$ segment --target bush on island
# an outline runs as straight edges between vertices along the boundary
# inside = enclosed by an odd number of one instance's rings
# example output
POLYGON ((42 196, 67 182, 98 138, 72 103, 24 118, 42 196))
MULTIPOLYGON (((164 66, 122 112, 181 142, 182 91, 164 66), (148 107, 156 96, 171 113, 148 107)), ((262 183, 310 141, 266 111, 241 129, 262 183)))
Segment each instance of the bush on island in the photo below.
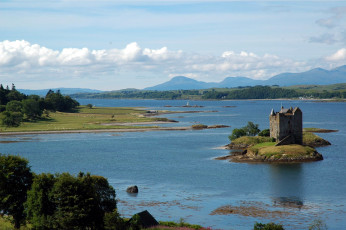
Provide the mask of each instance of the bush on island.
POLYGON ((256 136, 260 131, 260 129, 258 127, 259 125, 249 121, 247 125, 239 129, 234 129, 229 137, 230 141, 232 141, 240 137, 245 136, 256 136))
POLYGON ((270 130, 269 129, 265 129, 261 131, 258 135, 258 136, 262 136, 269 137, 270 135, 270 130))

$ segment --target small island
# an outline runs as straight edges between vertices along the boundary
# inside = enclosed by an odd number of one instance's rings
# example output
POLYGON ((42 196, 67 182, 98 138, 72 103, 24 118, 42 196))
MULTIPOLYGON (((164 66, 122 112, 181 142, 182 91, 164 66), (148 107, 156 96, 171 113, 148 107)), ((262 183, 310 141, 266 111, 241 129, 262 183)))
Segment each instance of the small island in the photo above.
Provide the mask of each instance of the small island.
POLYGON ((246 126, 241 129, 235 129, 230 137, 232 142, 224 147, 227 149, 235 149, 239 151, 227 156, 215 158, 219 160, 230 160, 234 162, 256 162, 279 163, 292 163, 316 161, 323 160, 323 156, 316 151, 315 147, 330 145, 329 142, 318 136, 313 133, 314 130, 321 131, 321 129, 311 128, 303 130, 302 125, 302 112, 298 107, 286 109, 282 107, 279 112, 275 112, 272 110, 269 116, 270 124, 270 129, 259 132, 258 125, 255 125, 251 122, 246 126), (255 136, 258 132, 260 136, 255 136))

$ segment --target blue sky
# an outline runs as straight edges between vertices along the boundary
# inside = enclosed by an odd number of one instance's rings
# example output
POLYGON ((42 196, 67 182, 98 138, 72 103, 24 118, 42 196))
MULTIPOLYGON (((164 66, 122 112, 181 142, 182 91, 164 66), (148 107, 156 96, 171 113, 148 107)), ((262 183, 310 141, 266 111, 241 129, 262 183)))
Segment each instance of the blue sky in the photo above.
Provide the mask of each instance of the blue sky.
POLYGON ((181 75, 208 82, 220 81, 227 77, 243 76, 255 79, 266 79, 283 72, 299 72, 318 67, 329 69, 346 64, 346 1, 209 1, 205 0, 147 1, 66 0, 44 1, 7 1, 1 0, 0 6, 0 82, 4 85, 14 83, 18 88, 35 89, 65 87, 91 88, 106 90, 129 88, 143 88, 164 82, 175 76, 181 75))

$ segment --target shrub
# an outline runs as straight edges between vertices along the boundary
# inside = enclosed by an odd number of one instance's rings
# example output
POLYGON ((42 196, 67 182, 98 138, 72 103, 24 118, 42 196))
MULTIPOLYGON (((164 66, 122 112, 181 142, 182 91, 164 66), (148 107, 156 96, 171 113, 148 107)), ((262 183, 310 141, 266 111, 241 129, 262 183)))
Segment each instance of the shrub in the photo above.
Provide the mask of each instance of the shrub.
POLYGON ((262 136, 269 137, 270 135, 270 130, 269 129, 265 129, 261 131, 258 135, 258 136, 262 136))
POLYGON ((284 230, 283 226, 279 224, 271 223, 273 222, 265 224, 264 224, 256 222, 254 226, 254 230, 284 230))
POLYGON ((233 129, 232 133, 229 137, 230 142, 231 141, 235 141, 234 140, 243 136, 246 136, 246 131, 242 128, 240 129, 233 129))
POLYGON ((256 136, 260 131, 260 129, 258 127, 259 125, 249 121, 247 125, 239 129, 234 129, 229 137, 230 141, 232 141, 240 137, 245 136, 256 136))
POLYGON ((243 127, 243 128, 248 136, 256 136, 260 131, 260 129, 258 127, 259 125, 249 121, 247 125, 248 126, 243 127))
POLYGON ((20 126, 21 123, 23 119, 23 114, 20 112, 14 112, 4 111, 1 116, 2 124, 8 127, 16 127, 20 126))

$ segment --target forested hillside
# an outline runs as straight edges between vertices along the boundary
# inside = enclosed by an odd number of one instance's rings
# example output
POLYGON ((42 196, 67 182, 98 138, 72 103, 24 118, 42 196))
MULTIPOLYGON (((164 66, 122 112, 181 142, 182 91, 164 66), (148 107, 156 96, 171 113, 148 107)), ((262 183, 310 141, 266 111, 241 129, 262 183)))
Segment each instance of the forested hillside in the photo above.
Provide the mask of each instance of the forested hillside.
POLYGON ((198 100, 205 99, 203 100, 214 99, 267 99, 290 98, 309 98, 314 99, 346 98, 346 83, 323 86, 312 85, 288 87, 268 86, 240 87, 234 88, 218 88, 195 90, 175 90, 165 91, 143 90, 124 90, 99 93, 88 93, 71 95, 71 97, 80 98, 96 98, 100 99, 104 98, 125 99, 181 99, 198 100))

